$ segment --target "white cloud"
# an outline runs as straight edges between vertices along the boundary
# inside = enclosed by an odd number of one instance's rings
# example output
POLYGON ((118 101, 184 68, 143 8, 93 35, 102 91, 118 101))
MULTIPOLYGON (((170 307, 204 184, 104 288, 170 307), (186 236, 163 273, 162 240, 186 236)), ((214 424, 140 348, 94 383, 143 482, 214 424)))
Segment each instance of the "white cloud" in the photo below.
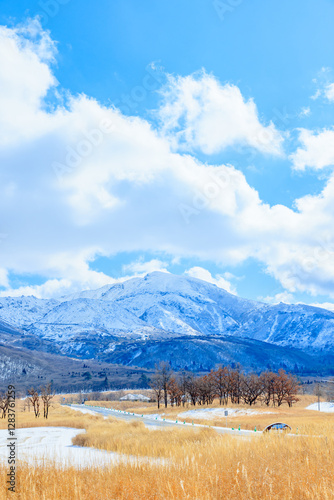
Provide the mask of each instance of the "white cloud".
POLYGON ((294 299, 293 295, 286 291, 279 293, 274 296, 268 296, 263 298, 261 297, 258 299, 264 301, 262 302, 267 302, 271 304, 277 304, 281 303, 290 304, 295 302, 294 299))
POLYGON ((168 268, 168 263, 162 261, 158 259, 153 259, 146 262, 141 261, 137 261, 124 266, 123 267, 123 271, 131 274, 135 274, 136 276, 143 275, 156 271, 164 272, 168 273, 167 266, 168 268))
POLYGON ((323 67, 318 73, 317 78, 313 79, 313 83, 317 86, 315 93, 311 97, 311 99, 316 100, 322 97, 326 100, 330 102, 334 102, 334 83, 332 83, 332 72, 331 68, 327 67, 323 67))
POLYGON ((0 96, 0 145, 13 146, 29 140, 39 135, 49 127, 48 115, 43 109, 43 99, 50 90, 56 86, 57 82, 51 70, 50 65, 54 59, 55 51, 55 45, 46 31, 42 31, 37 21, 32 21, 28 24, 19 26, 15 30, 0 26, 0 65, 1 69, 0 80, 1 91, 0 96))
POLYGON ((326 97, 329 101, 334 102, 334 83, 329 83, 325 88, 324 92, 326 97))
POLYGON ((324 303, 317 303, 309 304, 315 307, 323 308, 324 309, 334 312, 334 303, 331 303, 328 302, 324 303))
POLYGON ((304 170, 308 167, 318 170, 334 165, 334 129, 325 129, 318 133, 305 129, 301 129, 299 135, 299 140, 303 145, 294 153, 290 156, 293 166, 297 170, 304 170))
POLYGON ((165 133, 177 147, 186 150, 200 150, 207 154, 217 153, 230 146, 242 145, 254 148, 262 153, 277 155, 282 155, 283 136, 275 127, 271 121, 267 126, 261 123, 256 105, 252 99, 245 100, 237 86, 229 84, 222 85, 213 77, 203 71, 198 74, 185 77, 170 77, 168 85, 163 92, 164 104, 159 110, 159 115, 165 133))
POLYGON ((8 275, 8 271, 5 269, 0 268, 0 287, 9 287, 8 275))
MULTIPOLYGON (((0 75, 4 108, 0 107, 0 195, 1 233, 8 236, 1 240, 1 284, 8 287, 8 273, 24 274, 35 273, 45 278, 45 284, 14 291, 8 288, 9 293, 34 293, 39 296, 62 295, 85 288, 96 288, 115 281, 111 276, 91 270, 90 263, 98 256, 108 256, 123 252, 163 252, 173 258, 211 259, 226 266, 240 263, 251 257, 258 259, 289 292, 300 291, 334 294, 334 232, 334 180, 329 180, 320 196, 306 196, 297 201, 295 210, 282 205, 270 206, 262 202, 257 191, 249 185, 244 175, 233 166, 204 164, 191 155, 172 148, 169 139, 175 138, 174 145, 189 143, 191 147, 213 152, 241 142, 270 154, 281 153, 282 137, 272 124, 262 125, 254 102, 243 98, 238 88, 231 85, 222 86, 211 76, 176 78, 171 87, 175 94, 168 109, 166 100, 159 117, 164 120, 164 131, 156 130, 144 119, 122 115, 117 109, 105 107, 86 96, 68 96, 65 107, 61 101, 51 110, 45 105, 45 96, 57 85, 51 69, 55 45, 35 22, 31 29, 1 29, 0 48, 9 49, 10 61, 0 60, 8 72, 0 75), (272 143, 258 141, 262 132, 272 134, 272 143), (182 128, 179 123, 181 116, 187 125, 182 128), (225 119, 232 122, 226 127, 225 119)), ((192 268, 192 272, 231 291, 233 287, 226 276, 212 276, 204 268, 192 268)), ((155 261, 134 263, 128 272, 143 273, 159 268, 167 268, 166 262, 155 261)), ((297 150, 296 163, 301 168, 319 161, 315 152, 312 160, 300 158, 297 150)), ((305 135, 304 151, 308 151, 308 140, 313 134, 305 135)), ((320 165, 329 163, 326 157, 320 165)))
POLYGON ((0 297, 5 297, 9 296, 13 297, 28 296, 34 296, 38 298, 50 298, 59 297, 67 294, 69 290, 72 291, 73 289, 73 283, 69 280, 64 279, 62 280, 52 279, 54 280, 48 280, 41 285, 21 286, 17 288, 13 289, 9 287, 6 291, 0 292, 0 297))
POLYGON ((230 293, 236 294, 235 287, 226 279, 221 275, 212 276, 212 274, 207 270, 201 267, 195 266, 186 271, 185 270, 185 274, 193 278, 201 279, 202 280, 214 284, 220 288, 224 289, 230 293))
POLYGON ((303 108, 302 108, 299 114, 300 117, 305 117, 310 116, 311 112, 311 111, 310 107, 305 107, 303 108))
POLYGON ((46 273, 55 277, 47 280, 43 284, 39 285, 21 286, 15 289, 11 288, 9 283, 2 285, 8 288, 4 291, 0 291, 0 296, 10 296, 33 295, 39 298, 55 298, 86 289, 96 289, 108 284, 118 281, 101 272, 92 271, 89 267, 90 254, 86 253, 69 254, 65 252, 61 254, 48 256, 50 260, 48 264, 42 263, 40 268, 45 272, 44 266, 46 266, 46 273))

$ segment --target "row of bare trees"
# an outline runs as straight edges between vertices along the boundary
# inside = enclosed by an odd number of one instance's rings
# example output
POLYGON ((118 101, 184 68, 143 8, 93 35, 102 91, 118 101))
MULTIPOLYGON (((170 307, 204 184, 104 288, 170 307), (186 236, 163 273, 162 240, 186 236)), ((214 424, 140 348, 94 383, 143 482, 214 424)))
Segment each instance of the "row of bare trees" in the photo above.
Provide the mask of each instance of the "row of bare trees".
POLYGON ((51 405, 51 401, 55 394, 52 389, 51 382, 45 386, 41 387, 39 391, 32 386, 27 392, 28 396, 27 401, 32 405, 35 416, 37 419, 40 415, 40 406, 42 401, 43 407, 43 416, 47 419, 49 414, 49 410, 51 405))
POLYGON ((200 405, 211 404, 217 397, 220 405, 227 405, 229 401, 235 404, 243 403, 251 406, 259 401, 268 406, 280 406, 286 402, 289 406, 298 401, 299 384, 295 376, 287 373, 282 369, 276 373, 267 371, 259 375, 254 373, 246 374, 239 369, 232 369, 228 367, 220 367, 203 376, 196 376, 190 373, 174 375, 168 363, 162 362, 157 367, 150 384, 159 408, 162 399, 166 408, 168 403, 179 406, 188 401, 193 405, 200 405))

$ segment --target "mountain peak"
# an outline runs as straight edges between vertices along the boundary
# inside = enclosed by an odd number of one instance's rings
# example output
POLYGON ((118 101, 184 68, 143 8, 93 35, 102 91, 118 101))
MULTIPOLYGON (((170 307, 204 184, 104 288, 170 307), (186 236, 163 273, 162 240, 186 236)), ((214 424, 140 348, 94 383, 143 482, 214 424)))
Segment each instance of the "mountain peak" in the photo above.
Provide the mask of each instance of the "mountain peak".
POLYGON ((0 298, 0 319, 12 325, 34 332, 39 336, 50 338, 62 334, 63 338, 73 338, 73 334, 84 336, 89 332, 103 332, 103 335, 117 335, 121 338, 127 338, 131 332, 132 338, 151 337, 164 339, 178 336, 197 337, 206 336, 211 337, 228 335, 241 338, 249 338, 284 346, 291 346, 304 349, 315 348, 334 349, 334 313, 329 311, 303 305, 279 304, 271 305, 240 298, 211 283, 185 275, 179 276, 167 272, 155 271, 140 277, 132 278, 122 282, 108 285, 96 290, 89 290, 63 298, 59 301, 30 298, 0 298))

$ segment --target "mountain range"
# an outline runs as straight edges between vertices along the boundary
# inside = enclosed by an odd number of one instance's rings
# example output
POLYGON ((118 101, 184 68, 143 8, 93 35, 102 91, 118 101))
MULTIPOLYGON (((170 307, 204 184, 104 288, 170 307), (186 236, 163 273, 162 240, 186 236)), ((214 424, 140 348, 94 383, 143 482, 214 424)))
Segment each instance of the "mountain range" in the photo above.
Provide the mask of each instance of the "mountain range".
POLYGON ((40 299, 30 296, 0 298, 0 341, 2 345, 32 349, 80 359, 92 359, 125 365, 152 368, 157 361, 168 360, 174 369, 207 370, 220 363, 233 365, 239 363, 249 370, 284 367, 302 372, 310 372, 325 368, 330 370, 334 359, 334 313, 324 309, 301 304, 293 305, 281 303, 274 305, 243 299, 207 282, 193 278, 154 271, 142 278, 133 278, 121 283, 105 286, 97 290, 89 290, 59 299, 40 299))

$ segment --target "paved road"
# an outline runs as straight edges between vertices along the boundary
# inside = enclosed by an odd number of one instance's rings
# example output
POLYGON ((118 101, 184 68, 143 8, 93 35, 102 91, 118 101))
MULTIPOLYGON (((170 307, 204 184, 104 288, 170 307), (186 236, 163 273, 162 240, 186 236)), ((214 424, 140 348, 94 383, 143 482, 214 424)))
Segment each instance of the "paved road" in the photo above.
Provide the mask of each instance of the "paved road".
MULTIPOLYGON (((132 413, 100 407, 96 407, 88 405, 78 405, 72 404, 71 407, 79 410, 81 409, 86 410, 88 409, 93 412, 107 417, 110 416, 127 421, 136 420, 142 421, 146 427, 153 429, 159 427, 184 427, 188 426, 193 428, 198 427, 210 427, 206 425, 186 423, 184 424, 182 419, 174 420, 165 420, 147 415, 134 414, 132 413)), ((228 434, 245 437, 258 436, 263 433, 260 431, 241 430, 221 427, 209 426, 220 434, 228 434)))

